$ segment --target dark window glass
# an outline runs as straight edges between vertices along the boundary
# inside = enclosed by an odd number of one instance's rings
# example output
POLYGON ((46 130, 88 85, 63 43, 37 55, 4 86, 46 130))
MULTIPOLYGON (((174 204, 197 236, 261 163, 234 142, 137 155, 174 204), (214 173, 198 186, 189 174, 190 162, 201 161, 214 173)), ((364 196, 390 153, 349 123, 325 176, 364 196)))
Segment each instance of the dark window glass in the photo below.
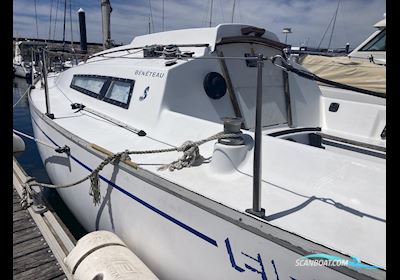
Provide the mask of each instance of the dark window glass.
POLYGON ((386 29, 385 29, 369 42, 364 46, 359 50, 361 51, 385 51, 386 49, 386 29))
POLYGON ((108 89, 106 95, 105 93, 105 98, 116 101, 122 103, 127 104, 127 103, 129 99, 131 88, 131 84, 130 82, 120 81, 112 81, 110 86, 108 89))
POLYGON ((128 108, 132 93, 134 84, 133 80, 111 77, 102 76, 86 75, 74 75, 73 79, 71 83, 70 87, 76 90, 109 103, 125 108, 128 108))
POLYGON ((108 79, 104 77, 86 76, 82 75, 75 75, 73 79, 71 84, 71 88, 73 88, 84 93, 95 97, 100 95, 101 90, 108 79))

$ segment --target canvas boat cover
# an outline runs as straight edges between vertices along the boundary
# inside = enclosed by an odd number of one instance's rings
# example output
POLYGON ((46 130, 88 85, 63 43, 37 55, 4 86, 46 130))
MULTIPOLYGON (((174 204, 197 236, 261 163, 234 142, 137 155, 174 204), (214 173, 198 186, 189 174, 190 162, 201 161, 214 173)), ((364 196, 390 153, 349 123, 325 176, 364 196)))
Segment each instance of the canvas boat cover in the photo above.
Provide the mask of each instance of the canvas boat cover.
POLYGON ((331 57, 316 55, 306 55, 299 58, 299 63, 309 71, 317 75, 322 78, 349 85, 355 87, 386 94, 386 67, 384 66, 375 64, 368 61, 363 61, 355 59, 352 59, 346 56, 335 57, 331 57))

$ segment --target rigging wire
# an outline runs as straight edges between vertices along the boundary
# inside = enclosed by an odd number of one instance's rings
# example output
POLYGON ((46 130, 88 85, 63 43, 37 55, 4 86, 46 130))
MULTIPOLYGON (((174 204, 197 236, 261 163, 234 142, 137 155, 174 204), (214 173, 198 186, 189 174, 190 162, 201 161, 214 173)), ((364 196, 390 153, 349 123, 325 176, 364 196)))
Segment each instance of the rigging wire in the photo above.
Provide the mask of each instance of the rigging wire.
POLYGON ((25 94, 21 94, 23 95, 13 104, 13 108, 15 108, 18 104, 26 95, 29 91, 30 89, 30 87, 28 87, 24 93, 25 94))
POLYGON ((330 47, 333 34, 335 26, 337 16, 340 2, 340 0, 338 0, 338 2, 336 10, 334 17, 334 19, 331 33, 328 46, 327 50, 328 49, 329 51, 329 47, 330 47))
POLYGON ((212 25, 212 18, 213 4, 213 0, 211 0, 210 14, 209 23, 209 27, 213 26, 212 25))
POLYGON ((330 25, 331 25, 334 18, 335 17, 332 17, 322 37, 317 47, 319 49, 323 41, 326 34, 329 29, 330 25))
POLYGON ((150 24, 151 22, 150 29, 150 33, 154 32, 154 24, 152 12, 151 0, 149 0, 149 10, 150 16, 149 14, 150 20, 150 24), (151 28, 152 26, 152 30, 151 28))
POLYGON ((66 31, 65 29, 66 25, 65 27, 66 23, 66 13, 67 5, 66 1, 68 0, 64 0, 64 14, 63 29, 63 49, 65 46, 65 31, 66 31))
POLYGON ((38 27, 37 14, 37 9, 36 0, 34 0, 35 14, 36 27, 37 39, 39 39, 38 31, 38 27))
POLYGON ((235 22, 234 21, 234 14, 236 2, 236 0, 234 0, 233 3, 232 11, 231 18, 231 23, 235 22))
POLYGON ((54 0, 51 0, 50 11, 49 27, 48 41, 49 40, 51 39, 51 33, 52 17, 53 1, 54 0))
POLYGON ((164 31, 164 0, 162 0, 162 31, 164 31))
POLYGON ((57 23, 57 19, 58 13, 59 1, 61 0, 57 0, 56 12, 55 19, 54 27, 53 32, 53 42, 55 39, 55 34, 57 23))
POLYGON ((72 7, 71 0, 69 0, 69 4, 70 24, 71 40, 71 49, 75 48, 73 46, 73 32, 72 17, 72 7))

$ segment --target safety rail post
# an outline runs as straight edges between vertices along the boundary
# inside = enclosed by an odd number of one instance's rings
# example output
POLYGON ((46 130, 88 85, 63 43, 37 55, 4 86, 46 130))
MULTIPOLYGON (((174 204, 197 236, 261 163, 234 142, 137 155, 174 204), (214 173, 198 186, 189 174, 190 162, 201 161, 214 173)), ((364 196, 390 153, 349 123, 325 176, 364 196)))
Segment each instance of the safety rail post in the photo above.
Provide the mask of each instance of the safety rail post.
POLYGON ((43 64, 42 71, 44 81, 45 93, 46 111, 45 115, 51 119, 54 119, 54 113, 53 115, 50 111, 50 105, 48 88, 47 73, 46 51, 44 48, 42 51, 42 66, 43 64))
POLYGON ((261 167, 262 139, 262 80, 262 75, 263 61, 264 59, 263 54, 258 54, 257 59, 257 84, 256 107, 255 134, 254 150, 253 173, 253 206, 251 209, 247 209, 246 212, 261 217, 265 217, 265 209, 261 208, 261 191, 262 171, 261 167))
POLYGON ((34 50, 32 46, 31 48, 31 83, 30 88, 33 89, 35 88, 34 83, 34 50))

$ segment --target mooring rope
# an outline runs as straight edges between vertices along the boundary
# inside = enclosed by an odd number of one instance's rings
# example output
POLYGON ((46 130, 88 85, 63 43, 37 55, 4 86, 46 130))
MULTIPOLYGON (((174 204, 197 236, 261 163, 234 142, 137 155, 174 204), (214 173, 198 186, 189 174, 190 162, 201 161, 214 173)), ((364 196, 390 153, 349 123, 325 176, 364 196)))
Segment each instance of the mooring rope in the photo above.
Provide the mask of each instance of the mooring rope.
POLYGON ((43 142, 40 140, 36 138, 26 134, 22 132, 15 129, 13 129, 13 132, 16 134, 23 136, 36 142, 36 143, 44 145, 50 148, 55 149, 55 150, 59 148, 54 145, 53 145, 43 142))
MULTIPOLYGON (((113 154, 104 159, 89 175, 75 182, 63 185, 58 185, 42 183, 35 181, 26 182, 26 188, 34 186, 38 186, 44 188, 50 188, 57 189, 75 186, 89 179, 90 179, 90 188, 89 193, 93 198, 94 205, 100 204, 99 172, 107 165, 111 163, 116 165, 120 161, 130 160, 129 155, 150 154, 170 152, 176 151, 179 152, 183 152, 183 156, 180 158, 168 164, 163 165, 157 170, 167 170, 172 171, 192 166, 200 157, 199 146, 211 141, 226 138, 236 138, 241 134, 220 132, 207 138, 197 141, 186 141, 181 146, 177 147, 161 149, 135 151, 125 150, 125 151, 113 154)), ((23 196, 28 196, 31 194, 27 191, 23 196)), ((24 201, 29 199, 26 198, 24 201)))
POLYGON ((29 92, 30 88, 29 86, 24 93, 18 100, 14 105, 13 103, 13 107, 14 109, 17 105, 25 96, 28 92, 29 92))

